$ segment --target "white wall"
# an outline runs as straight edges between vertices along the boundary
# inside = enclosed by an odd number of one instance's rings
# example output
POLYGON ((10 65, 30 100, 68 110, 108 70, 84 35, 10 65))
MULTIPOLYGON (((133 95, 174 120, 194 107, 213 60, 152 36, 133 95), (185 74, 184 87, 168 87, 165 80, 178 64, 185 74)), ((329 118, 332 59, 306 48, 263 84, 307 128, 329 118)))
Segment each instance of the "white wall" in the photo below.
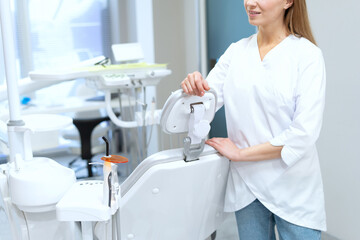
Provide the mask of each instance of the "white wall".
POLYGON ((328 233, 340 239, 347 240, 359 239, 360 233, 360 134, 360 46, 359 42, 360 38, 359 26, 360 22, 360 16, 358 12, 360 8, 360 2, 355 0, 343 1, 334 0, 320 1, 307 0, 311 23, 318 45, 323 51, 327 69, 327 96, 323 127, 318 143, 318 147, 322 170, 326 204, 328 227, 328 233))
MULTIPOLYGON (((153 0, 154 33, 155 55, 155 61, 158 63, 168 63, 168 68, 173 71, 171 75, 163 79, 157 87, 157 107, 161 108, 172 91, 179 89, 181 81, 186 77, 187 73, 192 72, 199 69, 198 33, 196 7, 195 0, 153 0)), ((177 136, 170 138, 162 134, 161 144, 164 149, 172 147, 181 147, 183 136, 177 136)))
MULTIPOLYGON (((360 3, 354 0, 342 2, 337 0, 317 1, 308 0, 307 3, 311 22, 316 39, 323 52, 327 68, 327 97, 323 128, 318 144, 319 155, 320 155, 326 202, 328 226, 328 233, 342 240, 351 240, 359 238, 360 234, 360 129, 360 66, 358 58, 360 54, 360 32, 357 27, 360 22, 360 16, 357 12, 360 7, 360 3)), ((158 107, 161 107, 171 92, 179 88, 180 83, 187 73, 199 69, 198 61, 199 57, 197 44, 198 38, 198 30, 196 26, 196 8, 193 0, 170 0, 166 1, 160 0, 153 0, 154 26, 155 61, 161 63, 169 63, 169 68, 173 71, 172 75, 162 81, 157 90, 158 107)))
POLYGON ((196 12, 194 0, 184 0, 180 1, 176 0, 169 0, 165 1, 161 0, 153 0, 154 22, 155 61, 159 63, 168 63, 168 67, 173 71, 172 75, 163 80, 158 87, 158 104, 162 107, 170 93, 175 90, 179 89, 181 81, 185 78, 187 73, 193 71, 198 70, 199 66, 198 43, 198 32, 196 16, 196 12))

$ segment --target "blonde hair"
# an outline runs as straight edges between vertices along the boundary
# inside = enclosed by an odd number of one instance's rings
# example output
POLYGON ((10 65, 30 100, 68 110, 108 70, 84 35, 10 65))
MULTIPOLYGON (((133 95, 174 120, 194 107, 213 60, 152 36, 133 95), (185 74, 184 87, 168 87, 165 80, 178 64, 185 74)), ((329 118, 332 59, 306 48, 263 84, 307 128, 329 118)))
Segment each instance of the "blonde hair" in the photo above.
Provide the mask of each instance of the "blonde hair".
POLYGON ((284 19, 285 25, 287 26, 289 33, 299 37, 303 37, 307 39, 316 45, 316 42, 312 32, 308 16, 307 8, 306 4, 306 0, 293 0, 293 2, 292 6, 288 8, 285 12, 284 19))

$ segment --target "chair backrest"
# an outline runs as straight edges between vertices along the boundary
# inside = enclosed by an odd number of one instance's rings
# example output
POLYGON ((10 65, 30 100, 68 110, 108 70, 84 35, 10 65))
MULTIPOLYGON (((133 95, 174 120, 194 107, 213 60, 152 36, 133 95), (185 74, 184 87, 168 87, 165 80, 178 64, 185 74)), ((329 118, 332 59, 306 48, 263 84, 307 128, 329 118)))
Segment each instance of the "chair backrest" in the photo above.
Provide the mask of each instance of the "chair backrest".
POLYGON ((229 166, 229 160, 221 156, 208 146, 197 161, 185 162, 183 158, 182 149, 176 149, 160 152, 144 160, 121 186, 122 196, 120 203, 120 223, 121 239, 132 239, 130 238, 152 240, 199 240, 207 238, 220 226, 224 218, 224 198, 229 166))

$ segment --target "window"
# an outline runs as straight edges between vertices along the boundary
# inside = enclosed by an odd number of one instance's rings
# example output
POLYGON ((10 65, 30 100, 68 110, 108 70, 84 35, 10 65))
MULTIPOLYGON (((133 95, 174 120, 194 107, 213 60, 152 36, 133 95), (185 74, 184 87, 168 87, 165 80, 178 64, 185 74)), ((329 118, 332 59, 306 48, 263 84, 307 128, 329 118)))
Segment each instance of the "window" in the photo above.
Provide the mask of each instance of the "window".
MULTIPOLYGON (((108 0, 50 0, 46 1, 40 0, 14 0, 16 34, 18 54, 19 78, 23 78, 28 76, 28 72, 32 70, 66 67, 70 67, 78 62, 101 55, 110 56, 111 51, 110 18, 108 0)), ((38 91, 37 96, 51 95, 55 98, 61 98, 66 97, 76 81, 64 83, 38 91)))
MULTIPOLYGON (((12 8, 14 12, 14 20, 17 57, 18 75, 19 79, 24 78, 28 76, 29 71, 47 68, 54 68, 71 66, 75 63, 94 57, 102 55, 106 56, 110 56, 111 52, 110 17, 108 0, 11 0, 12 8)), ((0 86, 5 84, 5 80, 2 47, 0 53, 0 86)), ((58 90, 49 92, 49 94, 59 94, 60 92, 57 85, 58 90)), ((75 83, 64 83, 63 85, 68 87, 75 83)), ((50 91, 51 88, 45 90, 50 91)))
MULTIPOLYGON (((26 41, 30 40, 30 44, 31 52, 30 56, 20 55, 20 58, 26 58, 22 62, 29 62, 33 69, 54 68, 61 66, 71 66, 71 64, 101 55, 109 55, 111 42, 109 22, 110 22, 107 0, 50 0, 46 1, 40 0, 28 0, 28 14, 18 11, 17 17, 18 26, 18 41, 19 45, 27 45, 26 41), (29 24, 21 20, 20 15, 29 17, 29 24), (23 36, 29 32, 31 37, 23 36), (31 29, 26 30, 27 26, 31 29)), ((23 3, 27 1, 17 1, 23 3)))

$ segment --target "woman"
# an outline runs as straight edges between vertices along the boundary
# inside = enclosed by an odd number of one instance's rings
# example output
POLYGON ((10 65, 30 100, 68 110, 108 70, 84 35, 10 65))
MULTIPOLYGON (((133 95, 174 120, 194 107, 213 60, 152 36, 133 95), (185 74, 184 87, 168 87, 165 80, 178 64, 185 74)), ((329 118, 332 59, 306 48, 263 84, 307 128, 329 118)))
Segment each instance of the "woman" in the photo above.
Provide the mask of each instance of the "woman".
POLYGON ((212 138, 206 142, 231 161, 225 200, 225 211, 235 211, 240 240, 275 239, 274 226, 276 225, 281 239, 320 239, 322 231, 326 230, 323 189, 319 162, 315 144, 320 132, 325 99, 325 68, 321 50, 315 45, 308 19, 305 0, 243 0, 250 24, 258 26, 258 33, 230 45, 205 81, 198 71, 188 75, 181 85, 186 94, 202 96, 205 90, 214 89, 218 96, 218 109, 224 104, 229 138, 212 138))

